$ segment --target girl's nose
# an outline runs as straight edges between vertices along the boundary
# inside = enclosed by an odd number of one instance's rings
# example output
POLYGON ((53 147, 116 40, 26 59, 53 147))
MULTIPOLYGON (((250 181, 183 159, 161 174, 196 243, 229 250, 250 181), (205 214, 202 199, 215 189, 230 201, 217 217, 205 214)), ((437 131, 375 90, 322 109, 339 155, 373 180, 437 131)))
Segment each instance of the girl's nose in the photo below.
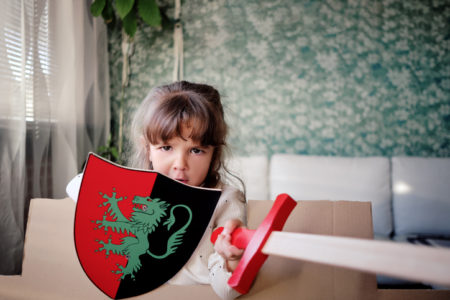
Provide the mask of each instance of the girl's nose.
POLYGON ((174 165, 173 164, 174 169, 179 170, 183 170, 187 169, 187 155, 183 153, 179 153, 181 154, 178 154, 175 160, 174 165))

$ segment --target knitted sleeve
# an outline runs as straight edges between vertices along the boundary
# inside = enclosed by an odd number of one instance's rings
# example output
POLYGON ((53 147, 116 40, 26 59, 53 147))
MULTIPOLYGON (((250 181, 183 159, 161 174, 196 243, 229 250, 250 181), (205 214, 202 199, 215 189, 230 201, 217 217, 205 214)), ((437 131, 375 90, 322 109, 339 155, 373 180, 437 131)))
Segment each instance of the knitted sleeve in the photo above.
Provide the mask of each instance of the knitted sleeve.
MULTIPOLYGON (((230 219, 239 219, 246 225, 246 204, 244 196, 242 192, 230 186, 225 186, 215 214, 214 226, 217 228, 223 226, 230 219)), ((225 260, 216 251, 208 257, 208 265, 210 284, 218 296, 225 300, 231 300, 241 295, 238 292, 231 288, 227 283, 232 273, 227 270, 225 260)))

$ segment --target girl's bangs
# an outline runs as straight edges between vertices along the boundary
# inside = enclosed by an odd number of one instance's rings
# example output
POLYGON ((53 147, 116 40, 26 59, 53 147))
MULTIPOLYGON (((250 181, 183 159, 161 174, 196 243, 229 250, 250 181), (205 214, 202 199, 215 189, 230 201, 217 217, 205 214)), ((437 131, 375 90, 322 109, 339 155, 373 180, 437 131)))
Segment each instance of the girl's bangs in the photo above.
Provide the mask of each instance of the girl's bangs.
POLYGON ((150 143, 155 144, 162 142, 166 142, 175 137, 179 137, 183 139, 187 139, 189 138, 204 145, 219 145, 220 143, 214 135, 215 126, 209 122, 214 123, 214 120, 210 120, 207 114, 195 110, 187 109, 182 110, 181 113, 174 108, 172 111, 162 111, 154 114, 154 118, 148 123, 150 124, 147 128, 147 138, 150 143), (182 136, 187 133, 182 131, 186 129, 188 129, 189 136, 182 136))

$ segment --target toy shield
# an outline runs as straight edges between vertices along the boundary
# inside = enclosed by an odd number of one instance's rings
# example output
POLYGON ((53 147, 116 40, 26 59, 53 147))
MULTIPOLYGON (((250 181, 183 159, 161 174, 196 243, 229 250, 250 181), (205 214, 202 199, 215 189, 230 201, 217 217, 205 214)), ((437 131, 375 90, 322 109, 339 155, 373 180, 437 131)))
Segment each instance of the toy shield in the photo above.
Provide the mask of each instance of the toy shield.
POLYGON ((90 153, 85 167, 77 202, 74 231, 75 243, 78 258, 86 274, 94 284, 108 296, 115 299, 136 296, 150 291, 165 283, 179 271, 189 259, 200 241, 210 221, 221 193, 220 190, 207 189, 188 186, 156 172, 126 168, 112 163, 90 153))

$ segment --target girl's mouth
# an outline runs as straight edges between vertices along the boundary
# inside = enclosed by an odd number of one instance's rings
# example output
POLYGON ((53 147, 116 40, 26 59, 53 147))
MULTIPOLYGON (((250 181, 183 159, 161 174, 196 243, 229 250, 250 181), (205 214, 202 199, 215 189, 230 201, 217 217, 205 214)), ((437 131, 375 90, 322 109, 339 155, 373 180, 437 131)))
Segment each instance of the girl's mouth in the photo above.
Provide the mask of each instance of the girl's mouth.
POLYGON ((176 180, 186 184, 188 181, 189 180, 185 179, 177 178, 176 180))

